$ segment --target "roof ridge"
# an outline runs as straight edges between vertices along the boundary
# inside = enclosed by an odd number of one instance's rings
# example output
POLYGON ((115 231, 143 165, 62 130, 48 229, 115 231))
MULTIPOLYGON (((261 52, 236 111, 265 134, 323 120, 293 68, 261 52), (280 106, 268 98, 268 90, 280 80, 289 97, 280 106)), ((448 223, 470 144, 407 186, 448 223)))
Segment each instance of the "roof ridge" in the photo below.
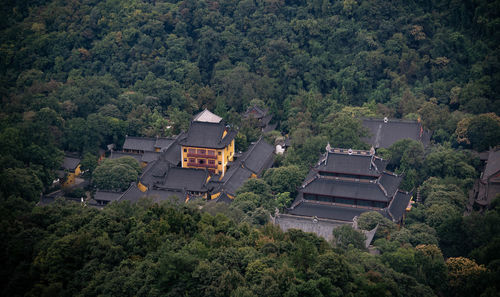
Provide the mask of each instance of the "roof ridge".
POLYGON ((315 180, 319 178, 320 177, 319 173, 316 173, 315 175, 308 180, 306 180, 302 186, 301 187, 301 188, 305 188, 307 186, 315 180))
POLYGON ((164 148, 161 152, 165 152, 176 143, 177 143, 177 137, 179 136, 175 137, 171 143, 167 145, 168 146, 164 148))
MULTIPOLYGON (((392 122, 409 123, 414 123, 421 124, 419 121, 415 120, 403 119, 393 118, 389 118, 385 117, 388 119, 388 122, 392 122)), ((384 118, 368 117, 361 117, 362 120, 380 121, 384 122, 384 118)))
POLYGON ((340 155, 359 156, 364 157, 371 156, 370 151, 371 150, 361 150, 351 149, 335 148, 331 148, 331 150, 329 151, 327 151, 327 153, 332 154, 340 155))
POLYGON ((133 187, 137 187, 138 189, 136 182, 132 182, 127 190, 124 192, 122 194, 118 199, 115 200, 118 201, 122 200, 122 199, 127 193, 131 191, 133 187))
POLYGON ((206 108, 204 110, 196 114, 193 118, 191 122, 204 122, 215 123, 219 123, 224 120, 223 119, 223 118, 215 114, 206 108), (205 117, 204 120, 198 120, 203 117, 205 117))
POLYGON ((302 199, 293 202, 289 209, 292 209, 293 211, 293 209, 301 204, 306 201, 305 199, 301 198, 302 199))
MULTIPOLYGON (((232 129, 228 129, 226 135, 224 135, 224 131, 226 131, 226 127, 228 126, 225 126, 222 132, 221 139, 220 137, 219 144, 223 144, 222 143, 226 138, 231 137, 231 133, 232 134, 236 131, 232 129)), ((236 136, 235 134, 234 136, 236 136)))
MULTIPOLYGON (((229 171, 229 169, 224 176, 224 177, 228 176, 227 180, 226 181, 222 183, 222 188, 228 182, 229 182, 234 175, 237 170, 236 168, 234 171, 232 171, 230 175, 228 175, 229 171)), ((236 163, 232 166, 238 166, 243 169, 245 169, 251 172, 253 172, 247 168, 242 166, 241 161, 238 161, 238 163, 236 163)))
POLYGON ((324 176, 326 175, 321 176, 320 174, 320 179, 324 179, 331 180, 346 182, 352 182, 366 184, 374 184, 373 180, 369 180, 356 178, 352 177, 331 176, 324 176))
POLYGON ((379 174, 380 172, 374 161, 375 155, 372 155, 370 160, 370 170, 372 165, 379 174))
POLYGON ((399 175, 395 173, 390 171, 385 170, 381 172, 383 173, 381 174, 386 174, 391 176, 398 177, 399 177, 403 175, 399 175))
POLYGON ((147 172, 148 172, 152 170, 151 168, 153 168, 158 160, 154 160, 148 164, 152 164, 151 165, 148 169, 147 167, 148 167, 146 164, 146 170, 144 170, 139 177, 139 181, 146 173, 147 172))
POLYGON ((155 140, 158 138, 156 137, 152 137, 136 136, 130 136, 126 135, 126 139, 135 139, 150 140, 155 140))
POLYGON ((106 190, 96 189, 96 192, 100 192, 115 193, 121 193, 119 194, 123 193, 123 192, 111 190, 106 190))
POLYGON ((245 153, 244 157, 240 159, 243 164, 248 158, 248 157, 250 154, 255 148, 257 144, 261 141, 262 137, 261 135, 258 140, 252 144, 251 143, 251 148, 245 152, 245 153))
POLYGON ((384 186, 378 181, 380 180, 377 180, 377 184, 379 187, 383 192, 386 197, 388 197, 388 193, 384 186))
POLYGON ((212 122, 196 121, 191 121, 191 124, 196 124, 194 123, 202 125, 206 124, 211 125, 221 125, 225 126, 225 122, 221 121, 222 122, 212 122))
POLYGON ((389 203, 389 204, 386 208, 385 207, 386 211, 390 217, 393 221, 394 223, 395 219, 394 216, 391 211, 392 210, 390 210, 394 200, 395 200, 395 196, 389 203))

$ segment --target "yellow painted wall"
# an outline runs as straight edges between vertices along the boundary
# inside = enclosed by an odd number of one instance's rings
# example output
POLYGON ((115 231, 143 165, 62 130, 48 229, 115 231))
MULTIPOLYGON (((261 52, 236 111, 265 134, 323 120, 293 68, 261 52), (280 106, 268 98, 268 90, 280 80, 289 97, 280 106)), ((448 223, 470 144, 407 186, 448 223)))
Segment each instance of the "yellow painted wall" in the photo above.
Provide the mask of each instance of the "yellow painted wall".
POLYGON ((216 157, 215 161, 217 166, 216 173, 224 174, 227 166, 228 162, 233 160, 234 156, 234 139, 228 146, 223 149, 215 149, 196 147, 192 147, 182 146, 181 150, 182 152, 182 160, 181 160, 183 168, 206 168, 204 167, 188 166, 187 162, 189 159, 188 154, 190 149, 198 149, 211 150, 215 151, 215 155, 216 157), (221 164, 218 163, 221 162, 221 164))
POLYGON ((66 177, 66 179, 64 183, 61 185, 64 187, 70 186, 75 183, 75 173, 71 172, 69 172, 66 177))
POLYGON ((73 185, 75 182, 76 177, 80 175, 81 174, 81 170, 80 165, 78 165, 75 170, 74 172, 68 172, 65 182, 62 185, 63 187, 67 187, 73 185))
POLYGON ((139 181, 137 185, 138 187, 142 192, 146 192, 148 189, 147 187, 140 182, 139 181))
POLYGON ((75 176, 79 176, 81 174, 81 170, 80 165, 78 165, 75 170, 75 176))
POLYGON ((210 196, 211 200, 218 198, 221 194, 221 192, 219 192, 210 196))
MULTIPOLYGON (((219 193, 212 194, 210 198, 212 200, 217 198, 223 193, 221 192, 217 192, 219 193)), ((234 196, 226 193, 226 194, 230 199, 234 199, 234 196)))

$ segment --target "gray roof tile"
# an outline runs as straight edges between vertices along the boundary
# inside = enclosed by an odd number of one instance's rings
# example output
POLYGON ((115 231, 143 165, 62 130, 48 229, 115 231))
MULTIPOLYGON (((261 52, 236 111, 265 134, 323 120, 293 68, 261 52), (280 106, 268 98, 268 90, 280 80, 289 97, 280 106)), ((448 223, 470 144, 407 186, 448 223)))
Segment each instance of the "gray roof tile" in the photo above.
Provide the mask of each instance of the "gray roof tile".
POLYGON ((222 184, 222 188, 227 194, 235 195, 237 190, 243 185, 245 181, 251 177, 252 173, 251 171, 245 168, 241 167, 241 165, 237 163, 232 165, 230 169, 226 172, 222 180, 221 179, 222 184))
POLYGON ((288 213, 290 214, 302 216, 315 217, 343 221, 348 222, 352 222, 353 218, 365 212, 370 211, 369 209, 365 209, 349 207, 346 207, 331 205, 315 203, 303 201, 294 208, 289 210, 288 213))
POLYGON ((141 160, 142 162, 146 162, 147 163, 158 160, 160 158, 161 154, 160 152, 146 152, 142 155, 141 160))
POLYGON ((299 191, 307 193, 345 198, 359 199, 372 201, 387 202, 389 201, 391 197, 387 197, 385 194, 376 182, 359 182, 330 178, 316 178, 299 191))
POLYGON ((378 157, 367 155, 350 154, 342 153, 328 152, 326 160, 317 166, 317 170, 320 171, 332 172, 345 174, 369 176, 378 177, 385 168, 387 164, 387 162, 378 157))
POLYGON ((220 123, 222 120, 222 118, 218 116, 206 109, 203 110, 203 111, 194 116, 193 121, 203 122, 220 123))
POLYGON ((140 198, 144 197, 144 192, 143 192, 139 189, 135 183, 132 183, 130 187, 126 190, 118 200, 119 201, 129 201, 133 203, 136 203, 140 198))
POLYGON ((151 151, 155 151, 155 148, 156 138, 135 137, 127 136, 123 145, 123 149, 126 150, 151 151))
POLYGON ((135 159, 140 163, 142 158, 142 155, 138 154, 122 152, 118 151, 111 151, 111 153, 109 157, 111 159, 116 159, 124 157, 131 157, 135 159))
POLYGON ((207 192, 206 183, 208 176, 208 172, 205 170, 189 168, 171 167, 168 171, 165 178, 163 183, 157 185, 158 188, 162 188, 183 190, 201 192, 207 192))
POLYGON ((383 148, 387 148, 398 140, 405 139, 411 139, 422 142, 425 146, 429 145, 431 133, 425 130, 420 123, 416 121, 395 119, 390 119, 386 122, 382 119, 364 118, 366 119, 362 119, 363 126, 369 130, 369 136, 364 138, 363 140, 377 148, 381 147, 383 148))
POLYGON ((148 187, 157 184, 162 183, 165 177, 170 165, 169 161, 160 160, 156 160, 158 161, 153 161, 149 163, 144 169, 143 173, 140 177, 140 182, 144 185, 148 187))
POLYGON ((253 143, 249 148, 238 160, 244 167, 248 169, 257 175, 260 175, 264 169, 271 167, 274 160, 274 147, 266 142, 261 138, 257 142, 253 143))
POLYGON ((78 158, 71 157, 65 156, 61 165, 61 169, 66 170, 73 171, 77 168, 80 163, 81 160, 78 158))
POLYGON ((500 149, 496 149, 498 150, 493 150, 489 151, 488 157, 484 171, 483 175, 483 179, 487 179, 492 175, 500 171, 500 149))
POLYGON ((186 137, 180 141, 181 145, 198 147, 211 148, 223 148, 229 144, 233 140, 236 135, 236 131, 230 129, 223 139, 222 137, 226 127, 223 123, 200 122, 192 121, 190 127, 186 137))
POLYGON ((410 201, 412 194, 406 192, 398 191, 395 197, 391 203, 389 207, 389 211, 392 216, 393 219, 398 222, 402 219, 406 211, 406 209, 410 201))
POLYGON ((175 142, 175 138, 170 138, 158 137, 155 142, 154 147, 160 149, 160 151, 164 149, 169 147, 171 144, 175 142))
POLYGON ((397 190, 403 178, 402 176, 397 176, 397 175, 386 172, 384 172, 380 178, 379 183, 384 187, 387 192, 388 197, 393 197, 394 194, 397 190))
POLYGON ((94 199, 97 200, 103 201, 107 201, 109 202, 118 200, 123 194, 123 192, 117 192, 109 191, 97 190, 94 196, 94 199))

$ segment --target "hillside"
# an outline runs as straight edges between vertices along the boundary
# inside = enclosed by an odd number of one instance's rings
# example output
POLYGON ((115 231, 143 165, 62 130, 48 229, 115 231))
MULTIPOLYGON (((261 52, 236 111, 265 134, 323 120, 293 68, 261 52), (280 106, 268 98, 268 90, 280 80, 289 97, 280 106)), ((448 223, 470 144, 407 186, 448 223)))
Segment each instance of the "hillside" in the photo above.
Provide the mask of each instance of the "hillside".
POLYGON ((500 1, 487 0, 467 1, 264 0, 222 1, 57 0, 21 1, 7 0, 0 8, 0 162, 1 263, 1 294, 13 296, 136 295, 172 295, 257 296, 410 296, 494 296, 498 293, 500 240, 498 199, 480 212, 468 206, 467 195, 483 169, 478 154, 500 144, 500 1), (61 202, 45 207, 35 206, 42 194, 50 190, 66 150, 83 156, 82 170, 95 170, 97 152, 112 143, 120 149, 126 136, 173 136, 187 129, 192 116, 206 107, 238 129, 235 147, 243 152, 261 133, 241 115, 253 104, 270 110, 278 130, 264 136, 270 141, 287 134, 292 143, 284 157, 278 157, 275 168, 240 192, 232 206, 199 211, 190 207, 118 204, 101 212, 61 202), (361 117, 416 119, 433 132, 429 149, 413 142, 401 142, 377 152, 390 160, 389 169, 405 175, 404 190, 419 190, 423 201, 409 213, 404 227, 399 228, 377 217, 366 216, 365 228, 385 224, 375 244, 383 254, 371 257, 356 245, 356 234, 339 234, 349 239, 332 244, 305 233, 283 233, 265 224, 275 207, 286 207, 293 200, 294 190, 329 142, 332 147, 370 149, 362 140, 366 133, 360 122, 361 117))

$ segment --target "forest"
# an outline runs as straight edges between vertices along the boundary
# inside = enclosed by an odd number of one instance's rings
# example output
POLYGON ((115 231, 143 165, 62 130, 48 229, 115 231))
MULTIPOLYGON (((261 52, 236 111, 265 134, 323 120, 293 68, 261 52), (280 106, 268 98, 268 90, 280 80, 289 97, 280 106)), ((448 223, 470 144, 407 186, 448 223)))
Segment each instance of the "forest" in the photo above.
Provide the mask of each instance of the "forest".
POLYGON ((0 7, 0 258, 0 294, 4 296, 451 296, 500 296, 500 198, 495 199, 487 209, 470 208, 467 196, 482 168, 478 154, 500 144, 500 0, 435 0, 413 1, 351 0, 187 0, 183 1, 141 0, 6 0, 0 7), (251 104, 268 108, 278 129, 264 136, 269 142, 288 134, 292 145, 261 178, 245 183, 231 205, 196 204, 180 206, 142 201, 138 204, 116 203, 101 210, 62 200, 46 206, 37 205, 42 194, 50 191, 65 151, 82 155, 82 168, 89 176, 96 170, 98 150, 114 143, 119 150, 126 136, 171 136, 187 129, 192 115, 207 107, 237 129, 236 147, 243 152, 261 133, 242 115, 251 104), (379 225, 374 244, 381 255, 371 255, 363 248, 361 233, 347 227, 335 230, 333 243, 301 231, 283 232, 268 223, 270 212, 289 206, 306 173, 329 142, 332 147, 370 149, 361 139, 365 134, 360 117, 383 117, 419 120, 432 132, 432 146, 426 149, 418 142, 403 140, 377 153, 390 160, 389 169, 405 175, 404 190, 418 190, 422 199, 408 214, 403 227, 371 212, 360 217, 360 226, 367 230, 379 225))

